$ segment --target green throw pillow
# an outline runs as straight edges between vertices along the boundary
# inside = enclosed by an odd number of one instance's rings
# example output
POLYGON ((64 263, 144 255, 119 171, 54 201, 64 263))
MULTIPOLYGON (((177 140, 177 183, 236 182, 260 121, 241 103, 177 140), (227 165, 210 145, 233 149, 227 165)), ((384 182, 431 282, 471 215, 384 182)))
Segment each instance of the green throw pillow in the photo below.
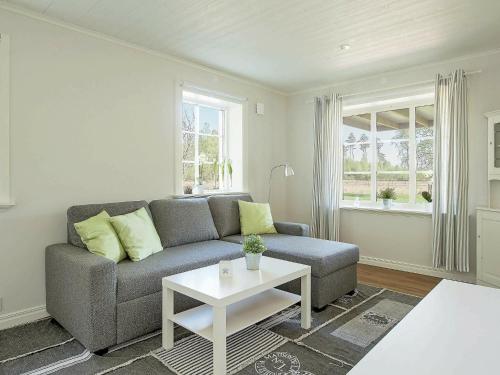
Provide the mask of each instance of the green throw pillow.
POLYGON ((134 212, 128 214, 111 217, 110 221, 114 228, 126 252, 132 261, 139 261, 146 258, 152 254, 163 250, 160 240, 153 223, 145 208, 142 208, 134 212))
POLYGON ((84 221, 74 224, 75 229, 90 252, 107 258, 116 262, 117 263, 126 258, 127 254, 123 248, 117 235, 110 222, 110 216, 105 210, 100 213, 84 221))
POLYGON ((240 216, 240 222, 242 235, 259 234, 268 234, 277 233, 273 223, 270 206, 268 203, 255 203, 238 200, 240 216))

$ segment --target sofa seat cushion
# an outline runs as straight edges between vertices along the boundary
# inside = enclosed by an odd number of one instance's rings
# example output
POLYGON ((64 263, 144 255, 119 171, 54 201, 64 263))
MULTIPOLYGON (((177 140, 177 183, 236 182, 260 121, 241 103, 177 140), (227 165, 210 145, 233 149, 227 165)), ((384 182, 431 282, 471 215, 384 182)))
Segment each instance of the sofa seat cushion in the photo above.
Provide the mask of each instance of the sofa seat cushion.
MULTIPOLYGON (((305 237, 281 234, 267 234, 261 236, 263 239, 268 249, 263 255, 266 256, 286 260, 311 266, 311 275, 317 277, 323 277, 329 274, 359 261, 359 250, 357 246, 351 244, 305 237)), ((226 237, 222 240, 234 243, 241 243, 243 238, 241 235, 235 235, 226 237)))
POLYGON ((243 256, 242 247, 233 243, 223 241, 214 240, 210 241, 200 242, 169 248, 154 254, 143 260, 138 262, 133 262, 127 259, 121 262, 117 265, 117 303, 131 300, 137 298, 153 293, 158 292, 162 290, 162 278, 171 275, 218 263, 221 260, 226 260, 235 259, 243 256))

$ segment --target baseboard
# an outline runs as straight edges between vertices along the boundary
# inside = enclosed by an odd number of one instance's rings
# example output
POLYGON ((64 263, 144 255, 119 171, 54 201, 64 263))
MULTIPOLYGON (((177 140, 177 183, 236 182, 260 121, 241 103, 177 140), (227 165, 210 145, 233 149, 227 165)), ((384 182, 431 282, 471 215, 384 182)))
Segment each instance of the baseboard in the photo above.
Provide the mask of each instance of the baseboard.
POLYGON ((41 319, 48 317, 49 315, 46 310, 45 305, 29 308, 6 314, 0 315, 0 330, 20 325, 41 319))
POLYGON ((476 276, 470 273, 465 274, 461 273, 449 272, 442 270, 438 270, 428 266, 413 264, 404 262, 385 259, 365 256, 360 256, 360 260, 359 263, 397 270, 409 272, 436 277, 475 284, 476 282, 476 276))

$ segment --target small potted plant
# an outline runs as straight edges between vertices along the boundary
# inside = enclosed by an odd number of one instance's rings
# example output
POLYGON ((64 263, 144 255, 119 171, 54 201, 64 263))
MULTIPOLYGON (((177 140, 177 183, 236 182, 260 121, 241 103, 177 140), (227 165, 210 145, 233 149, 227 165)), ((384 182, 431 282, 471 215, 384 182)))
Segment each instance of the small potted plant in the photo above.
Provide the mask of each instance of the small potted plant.
POLYGON ((381 190, 378 195, 378 198, 383 200, 383 205, 384 209, 390 209, 392 205, 393 200, 397 199, 397 195, 394 188, 387 187, 387 188, 381 190))
POLYGON ((227 159, 226 162, 226 166, 229 178, 229 186, 231 189, 232 185, 233 167, 233 165, 231 159, 227 159))
POLYGON ((262 253, 268 249, 266 247, 260 235, 252 234, 245 238, 243 245, 243 250, 245 254, 247 269, 250 270, 258 270, 260 265, 260 261, 262 256, 262 253))
POLYGON ((422 191, 421 194, 422 198, 426 201, 429 207, 431 207, 432 199, 432 195, 430 191, 422 191))
POLYGON ((219 162, 216 160, 215 160, 212 165, 212 169, 214 180, 214 188, 216 191, 219 187, 219 162))
POLYGON ((192 189, 192 194, 202 194, 204 193, 204 189, 203 178, 204 178, 203 173, 203 164, 200 163, 199 168, 199 176, 195 184, 192 189))
POLYGON ((193 188, 192 191, 193 194, 203 194, 204 192, 204 177, 205 179, 203 167, 205 162, 206 162, 206 158, 205 154, 200 154, 199 160, 200 158, 198 169, 198 180, 197 178, 193 188))

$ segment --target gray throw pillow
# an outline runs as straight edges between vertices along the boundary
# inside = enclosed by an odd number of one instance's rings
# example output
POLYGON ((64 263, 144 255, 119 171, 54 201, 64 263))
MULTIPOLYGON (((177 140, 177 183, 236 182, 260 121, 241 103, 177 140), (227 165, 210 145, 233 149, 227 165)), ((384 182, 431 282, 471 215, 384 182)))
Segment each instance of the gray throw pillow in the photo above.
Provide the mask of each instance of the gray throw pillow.
POLYGON ((241 232, 240 225, 240 220, 238 200, 241 200, 249 202, 253 201, 249 194, 240 194, 238 195, 216 195, 208 197, 208 201, 214 222, 220 237, 221 238, 232 235, 238 234, 241 232))
POLYGON ((157 231, 164 247, 171 247, 196 242, 211 240, 215 240, 219 238, 206 198, 188 198, 186 199, 173 199, 155 200, 150 203, 150 208, 157 231))

